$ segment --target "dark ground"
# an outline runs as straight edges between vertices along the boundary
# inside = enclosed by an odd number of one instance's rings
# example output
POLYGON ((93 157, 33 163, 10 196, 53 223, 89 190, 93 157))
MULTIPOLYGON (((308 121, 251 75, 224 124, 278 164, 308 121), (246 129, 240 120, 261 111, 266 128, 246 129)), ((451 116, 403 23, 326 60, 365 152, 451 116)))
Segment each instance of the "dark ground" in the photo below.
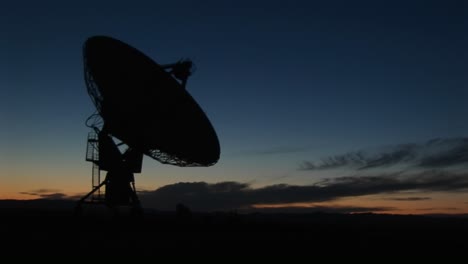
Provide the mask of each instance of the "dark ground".
POLYGON ((345 215, 339 214, 243 214, 225 213, 197 214, 181 217, 174 213, 148 212, 143 216, 135 218, 127 215, 116 217, 110 214, 89 214, 76 218, 71 211, 48 209, 28 209, 2 208, 0 212, 2 256, 18 256, 18 249, 25 256, 41 255, 46 256, 154 256, 252 256, 306 256, 311 257, 322 256, 375 256, 402 257, 410 255, 423 257, 436 256, 448 257, 465 256, 468 252, 468 218, 452 218, 364 214, 345 215))

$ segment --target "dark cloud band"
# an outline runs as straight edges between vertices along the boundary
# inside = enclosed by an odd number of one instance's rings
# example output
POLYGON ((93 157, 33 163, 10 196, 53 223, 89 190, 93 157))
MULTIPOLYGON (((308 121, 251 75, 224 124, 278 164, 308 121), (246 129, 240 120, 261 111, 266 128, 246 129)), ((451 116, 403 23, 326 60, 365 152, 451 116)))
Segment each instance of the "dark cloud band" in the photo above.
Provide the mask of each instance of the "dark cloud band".
POLYGON ((267 186, 262 188, 253 189, 247 184, 235 182, 226 182, 211 184, 203 182, 185 183, 179 183, 165 186, 153 191, 141 192, 141 199, 145 206, 156 208, 172 210, 177 203, 183 203, 196 210, 204 211, 231 210, 242 208, 247 208, 255 204, 277 204, 307 202, 318 202, 331 201, 346 197, 381 194, 386 193, 395 193, 412 190, 426 192, 440 191, 447 192, 458 192, 468 189, 468 174, 460 174, 438 171, 428 171, 422 173, 407 175, 394 174, 371 176, 363 176, 343 177, 325 180, 315 185, 303 186, 296 186, 283 184, 267 186))

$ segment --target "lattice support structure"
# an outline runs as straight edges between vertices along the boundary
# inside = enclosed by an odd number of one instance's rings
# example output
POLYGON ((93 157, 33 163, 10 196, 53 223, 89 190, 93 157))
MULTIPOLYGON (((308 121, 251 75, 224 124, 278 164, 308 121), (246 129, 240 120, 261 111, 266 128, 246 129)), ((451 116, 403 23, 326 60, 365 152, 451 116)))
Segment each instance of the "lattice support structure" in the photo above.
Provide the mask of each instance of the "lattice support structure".
POLYGON ((101 171, 99 165, 99 147, 98 134, 94 131, 88 133, 86 156, 86 161, 92 162, 92 189, 97 189, 90 197, 92 202, 102 202, 104 198, 104 188, 100 188, 103 186, 99 186, 101 183, 101 171))
POLYGON ((103 204, 116 210, 120 207, 125 206, 130 207, 132 214, 142 214, 141 206, 136 192, 131 163, 127 162, 131 159, 128 150, 122 155, 119 151, 117 146, 113 141, 110 136, 100 131, 96 124, 100 121, 96 118, 92 125, 93 131, 88 134, 86 157, 86 161, 92 162, 92 190, 79 200, 75 211, 79 216, 82 212, 82 204, 103 204), (119 153, 118 157, 114 157, 109 160, 112 151, 109 152, 109 148, 119 153), (107 171, 107 176, 101 180, 101 171, 107 171))

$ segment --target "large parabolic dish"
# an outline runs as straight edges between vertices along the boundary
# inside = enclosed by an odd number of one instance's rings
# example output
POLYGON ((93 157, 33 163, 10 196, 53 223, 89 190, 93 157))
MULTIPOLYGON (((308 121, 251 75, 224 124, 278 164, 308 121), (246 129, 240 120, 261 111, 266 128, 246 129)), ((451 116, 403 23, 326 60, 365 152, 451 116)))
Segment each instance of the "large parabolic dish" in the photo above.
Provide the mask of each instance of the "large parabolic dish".
POLYGON ((213 127, 204 112, 184 87, 157 63, 136 49, 118 40, 103 36, 94 36, 85 41, 84 50, 85 78, 90 96, 104 122, 104 130, 109 134, 117 138, 129 146, 163 163, 181 166, 210 166, 216 163, 220 156, 220 147, 217 135, 213 127))

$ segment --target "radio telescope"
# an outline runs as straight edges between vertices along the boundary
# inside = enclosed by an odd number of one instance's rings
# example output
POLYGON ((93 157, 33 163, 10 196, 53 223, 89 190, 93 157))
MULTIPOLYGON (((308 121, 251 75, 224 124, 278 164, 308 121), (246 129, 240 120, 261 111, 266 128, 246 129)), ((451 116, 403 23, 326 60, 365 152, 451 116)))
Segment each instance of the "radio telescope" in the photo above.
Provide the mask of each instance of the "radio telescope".
POLYGON ((134 173, 141 173, 144 154, 162 163, 185 167, 214 165, 220 158, 220 147, 217 135, 207 116, 186 89, 187 80, 192 73, 192 61, 182 60, 172 64, 160 65, 136 49, 121 41, 107 36, 92 36, 85 42, 83 52, 85 81, 89 95, 96 108, 96 112, 87 119, 86 123, 92 130, 88 135, 86 160, 92 162, 92 190, 79 200, 77 208, 81 209, 82 203, 101 203, 113 208, 121 206, 129 206, 136 210, 142 210, 135 187, 134 173), (103 180, 101 180, 101 171, 107 172, 103 180))

